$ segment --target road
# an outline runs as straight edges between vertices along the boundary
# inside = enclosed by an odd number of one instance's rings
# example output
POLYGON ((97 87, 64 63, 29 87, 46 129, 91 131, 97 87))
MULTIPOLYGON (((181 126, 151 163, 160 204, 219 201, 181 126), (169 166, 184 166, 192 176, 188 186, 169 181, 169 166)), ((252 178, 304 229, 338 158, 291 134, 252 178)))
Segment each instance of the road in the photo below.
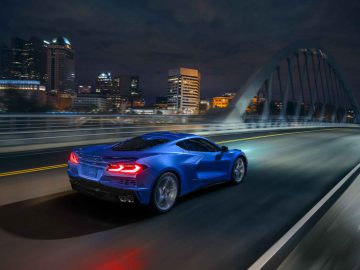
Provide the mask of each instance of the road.
POLYGON ((292 251, 283 261, 278 269, 280 270, 327 269, 360 269, 360 264, 359 250, 360 248, 360 234, 359 236, 360 227, 360 174, 352 184, 312 228, 292 251))
MULTIPOLYGON (((199 191, 181 199, 172 211, 163 215, 153 215, 141 208, 133 206, 121 206, 81 196, 71 191, 64 168, 0 177, 0 269, 206 269, 245 269, 260 256, 317 202, 329 190, 360 161, 360 129, 339 128, 266 136, 255 134, 237 134, 209 137, 216 141, 227 141, 227 147, 244 149, 248 157, 249 168, 245 183, 238 186, 220 185, 199 191), (243 140, 247 137, 256 139, 243 140)), ((0 156, 1 172, 64 163, 68 154, 68 148, 38 153, 6 155, 0 156)))

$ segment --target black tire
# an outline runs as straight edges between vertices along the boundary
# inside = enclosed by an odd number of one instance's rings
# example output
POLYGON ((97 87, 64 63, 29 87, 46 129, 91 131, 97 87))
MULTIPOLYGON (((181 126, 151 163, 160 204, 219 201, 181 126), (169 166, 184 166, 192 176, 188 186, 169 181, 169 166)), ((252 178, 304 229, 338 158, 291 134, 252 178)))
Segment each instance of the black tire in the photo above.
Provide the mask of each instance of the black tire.
POLYGON ((175 204, 178 197, 179 191, 179 180, 176 174, 169 172, 165 172, 157 179, 153 187, 151 198, 150 207, 154 212, 159 213, 163 213, 167 212, 171 210, 175 204))
POLYGON ((247 165, 244 157, 240 156, 234 162, 231 172, 231 183, 234 184, 240 184, 243 182, 246 175, 247 169, 247 165), (238 167, 240 164, 240 168, 238 167))

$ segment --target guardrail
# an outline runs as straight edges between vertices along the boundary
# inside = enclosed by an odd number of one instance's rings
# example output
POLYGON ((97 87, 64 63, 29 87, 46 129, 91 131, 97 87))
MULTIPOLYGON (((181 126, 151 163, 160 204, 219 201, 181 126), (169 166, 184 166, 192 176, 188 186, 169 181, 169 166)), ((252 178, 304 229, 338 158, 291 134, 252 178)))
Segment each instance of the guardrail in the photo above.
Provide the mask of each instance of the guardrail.
POLYGON ((268 129, 277 129, 327 127, 335 127, 342 126, 353 127, 358 125, 350 124, 339 124, 331 123, 313 122, 303 119, 296 121, 280 121, 275 119, 264 122, 260 121, 244 123, 245 122, 221 122, 208 120, 201 117, 181 116, 162 116, 157 115, 153 116, 135 115, 0 115, 0 153, 59 147, 97 143, 102 143, 113 142, 145 133, 155 131, 168 131, 194 133, 202 135, 209 135, 213 134, 243 132, 255 129, 261 130, 268 129))
POLYGON ((203 117, 184 116, 146 115, 93 115, 41 114, 17 115, 5 114, 0 116, 0 153, 15 151, 20 151, 45 148, 52 148, 62 146, 80 145, 103 142, 111 142, 153 131, 168 131, 194 133, 204 135, 223 133, 230 133, 246 131, 257 129, 280 129, 314 127, 332 127, 345 126, 352 127, 358 125, 350 124, 345 124, 316 122, 312 122, 306 119, 294 121, 281 121, 274 119, 264 122, 257 119, 251 119, 255 122, 226 122, 212 121, 203 117))

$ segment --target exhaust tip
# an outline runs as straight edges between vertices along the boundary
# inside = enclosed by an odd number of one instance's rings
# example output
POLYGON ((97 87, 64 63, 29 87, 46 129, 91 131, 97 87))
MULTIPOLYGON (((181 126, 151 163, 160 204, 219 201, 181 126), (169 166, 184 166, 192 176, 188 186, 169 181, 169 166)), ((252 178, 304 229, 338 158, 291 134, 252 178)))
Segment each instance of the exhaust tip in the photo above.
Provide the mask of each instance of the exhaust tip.
POLYGON ((119 195, 118 197, 120 202, 125 203, 134 203, 135 201, 134 196, 132 195, 119 195))

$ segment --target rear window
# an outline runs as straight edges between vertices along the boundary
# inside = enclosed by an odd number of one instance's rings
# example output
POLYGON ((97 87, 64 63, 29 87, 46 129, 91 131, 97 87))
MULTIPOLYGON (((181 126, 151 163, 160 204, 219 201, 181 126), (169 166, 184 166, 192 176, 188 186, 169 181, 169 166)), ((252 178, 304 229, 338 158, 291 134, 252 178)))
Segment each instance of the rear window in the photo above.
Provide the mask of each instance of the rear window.
POLYGON ((118 144, 113 147, 113 150, 118 151, 139 151, 152 147, 165 143, 167 143, 169 140, 161 138, 155 139, 156 138, 150 139, 145 139, 142 137, 136 137, 129 140, 122 142, 118 144))

